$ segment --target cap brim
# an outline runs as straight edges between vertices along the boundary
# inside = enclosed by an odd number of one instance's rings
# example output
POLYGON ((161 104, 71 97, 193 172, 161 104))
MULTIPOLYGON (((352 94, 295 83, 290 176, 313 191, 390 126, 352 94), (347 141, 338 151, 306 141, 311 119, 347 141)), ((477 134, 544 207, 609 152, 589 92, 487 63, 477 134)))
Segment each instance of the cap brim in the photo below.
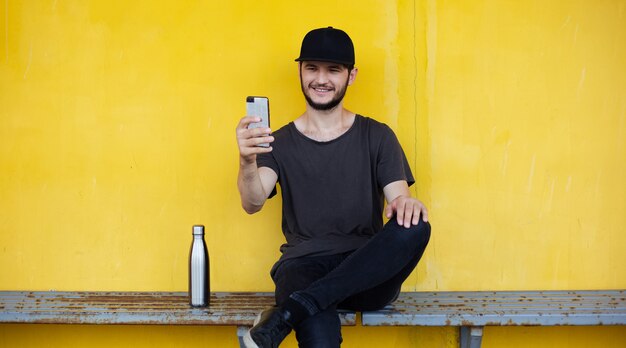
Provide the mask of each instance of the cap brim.
POLYGON ((305 57, 299 57, 294 60, 299 62, 306 61, 317 61, 326 62, 337 63, 345 65, 352 65, 355 63, 353 62, 345 61, 329 59, 327 58, 323 58, 305 57))

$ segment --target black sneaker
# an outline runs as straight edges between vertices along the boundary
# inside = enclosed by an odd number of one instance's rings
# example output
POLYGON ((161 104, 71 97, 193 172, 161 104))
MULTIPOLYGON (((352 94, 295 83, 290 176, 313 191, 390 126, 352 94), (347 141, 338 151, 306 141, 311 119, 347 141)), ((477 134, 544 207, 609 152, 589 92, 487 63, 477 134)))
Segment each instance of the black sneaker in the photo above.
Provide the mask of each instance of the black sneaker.
POLYGON ((288 321, 290 313, 278 307, 272 307, 260 313, 255 320, 254 325, 246 334, 243 339, 245 348, 277 348, 287 335, 291 332, 292 328, 288 321))

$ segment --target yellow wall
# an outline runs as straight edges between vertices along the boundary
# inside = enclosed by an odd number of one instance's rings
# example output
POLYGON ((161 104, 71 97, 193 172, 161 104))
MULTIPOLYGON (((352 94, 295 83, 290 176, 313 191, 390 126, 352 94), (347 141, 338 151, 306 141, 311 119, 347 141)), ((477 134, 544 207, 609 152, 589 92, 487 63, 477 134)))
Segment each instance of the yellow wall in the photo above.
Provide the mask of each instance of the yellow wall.
MULTIPOLYGON (((347 98, 348 108, 388 123, 397 132, 417 176, 416 193, 430 206, 434 237, 422 263, 404 286, 405 290, 566 289, 626 288, 626 160, 626 1, 388 1, 384 0, 295 2, 203 1, 2 1, 0 9, 0 290, 185 290, 191 226, 200 222, 207 226, 213 290, 273 290, 267 271, 278 256, 280 201, 274 198, 259 215, 247 216, 240 208, 236 190, 237 152, 233 127, 245 112, 244 97, 251 94, 270 96, 274 129, 290 121, 303 109, 295 62, 301 38, 311 28, 332 25, 348 30, 355 42, 359 75, 347 98)), ((0 325, 0 347, 235 347, 235 328, 132 326, 0 325)), ((486 328, 483 347, 617 347, 626 341, 626 330, 621 327, 585 328, 519 328, 486 328)), ((355 328, 344 329, 345 347, 454 347, 456 330, 448 328, 355 328)))

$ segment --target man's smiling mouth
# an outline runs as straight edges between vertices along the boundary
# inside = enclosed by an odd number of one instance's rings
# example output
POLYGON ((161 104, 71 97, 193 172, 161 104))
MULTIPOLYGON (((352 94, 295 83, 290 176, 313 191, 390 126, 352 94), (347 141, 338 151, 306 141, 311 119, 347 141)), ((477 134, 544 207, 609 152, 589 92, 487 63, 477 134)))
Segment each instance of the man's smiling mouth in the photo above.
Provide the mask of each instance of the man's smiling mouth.
POLYGON ((315 91, 320 92, 329 92, 335 89, 332 88, 326 87, 312 87, 315 91))

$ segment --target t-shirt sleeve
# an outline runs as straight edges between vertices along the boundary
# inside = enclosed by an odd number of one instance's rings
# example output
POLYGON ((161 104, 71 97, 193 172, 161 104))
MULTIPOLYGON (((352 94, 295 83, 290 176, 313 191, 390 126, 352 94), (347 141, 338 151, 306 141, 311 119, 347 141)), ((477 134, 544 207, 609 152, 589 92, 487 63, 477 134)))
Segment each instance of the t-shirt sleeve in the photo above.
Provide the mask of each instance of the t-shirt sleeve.
MULTIPOLYGON (((272 153, 263 153, 257 155, 257 167, 267 167, 271 169, 280 177, 279 168, 275 158, 274 157, 272 153)), ((271 198, 276 195, 277 191, 276 186, 274 186, 274 187, 268 198, 271 198)))
POLYGON ((383 130, 378 153, 377 170, 377 181, 381 188, 383 188, 390 183, 401 180, 405 180, 410 187, 415 181, 407 159, 401 146, 394 132, 389 127, 385 125, 383 130))

